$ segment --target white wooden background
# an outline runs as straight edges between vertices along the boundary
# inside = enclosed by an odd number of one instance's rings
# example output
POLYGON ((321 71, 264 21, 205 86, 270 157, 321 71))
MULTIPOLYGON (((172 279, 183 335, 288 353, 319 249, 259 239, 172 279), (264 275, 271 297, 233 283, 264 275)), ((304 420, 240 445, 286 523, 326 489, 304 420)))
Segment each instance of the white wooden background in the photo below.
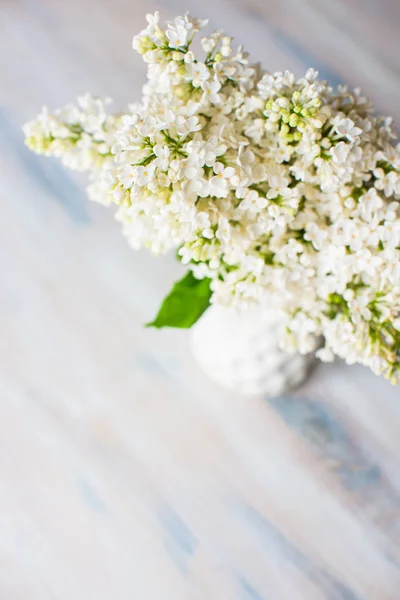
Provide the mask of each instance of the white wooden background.
MULTIPOLYGON (((131 36, 143 26, 145 13, 158 7, 152 0, 0 0, 0 600, 400 600, 400 392, 363 369, 340 365, 319 367, 304 388, 292 396, 269 401, 236 397, 214 386, 199 371, 189 353, 187 332, 145 330, 141 325, 153 315, 160 300, 180 271, 171 257, 160 259, 130 251, 109 211, 86 202, 82 180, 64 171, 57 163, 29 153, 24 147, 20 125, 46 104, 53 108, 86 91, 114 96, 117 106, 138 97, 145 70, 140 58, 131 51, 131 36)), ((381 110, 400 119, 400 2, 390 0, 165 0, 160 8, 166 17, 190 11, 229 31, 269 68, 303 70, 312 64, 333 83, 344 80, 363 87, 381 110)))

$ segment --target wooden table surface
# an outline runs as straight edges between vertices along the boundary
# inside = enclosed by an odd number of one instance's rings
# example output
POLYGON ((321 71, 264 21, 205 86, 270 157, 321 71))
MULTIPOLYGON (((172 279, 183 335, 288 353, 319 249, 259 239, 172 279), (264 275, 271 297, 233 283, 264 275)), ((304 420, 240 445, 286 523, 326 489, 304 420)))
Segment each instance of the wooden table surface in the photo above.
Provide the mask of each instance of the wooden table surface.
MULTIPOLYGON (((131 48, 131 36, 143 27, 145 13, 159 8, 150 0, 0 0, 0 600, 400 600, 400 391, 361 368, 338 365, 319 366, 305 386, 293 395, 273 400, 241 398, 218 388, 200 372, 190 354, 187 332, 153 331, 142 328, 181 269, 170 257, 156 260, 144 252, 130 251, 109 211, 85 200, 84 179, 67 172, 55 162, 32 154, 24 147, 20 124, 33 117, 44 103, 54 108, 87 91, 113 96, 118 107, 138 97, 146 68, 131 48)), ((299 73, 312 64, 333 83, 343 81, 362 86, 381 111, 400 119, 400 1, 394 0, 164 0, 160 9, 166 17, 190 11, 227 30, 270 70, 292 69, 299 73)))

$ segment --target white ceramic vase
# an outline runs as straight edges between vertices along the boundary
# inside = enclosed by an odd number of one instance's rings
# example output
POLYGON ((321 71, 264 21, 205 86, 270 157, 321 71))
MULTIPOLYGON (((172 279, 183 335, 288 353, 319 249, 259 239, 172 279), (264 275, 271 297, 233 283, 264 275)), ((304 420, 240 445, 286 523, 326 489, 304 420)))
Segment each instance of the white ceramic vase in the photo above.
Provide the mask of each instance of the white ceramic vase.
POLYGON ((221 385, 246 395, 262 394, 268 397, 277 396, 301 384, 308 374, 311 364, 316 360, 314 355, 287 354, 280 349, 278 340, 279 316, 275 311, 255 309, 239 312, 231 308, 211 306, 192 329, 192 351, 199 364, 209 377, 221 385))

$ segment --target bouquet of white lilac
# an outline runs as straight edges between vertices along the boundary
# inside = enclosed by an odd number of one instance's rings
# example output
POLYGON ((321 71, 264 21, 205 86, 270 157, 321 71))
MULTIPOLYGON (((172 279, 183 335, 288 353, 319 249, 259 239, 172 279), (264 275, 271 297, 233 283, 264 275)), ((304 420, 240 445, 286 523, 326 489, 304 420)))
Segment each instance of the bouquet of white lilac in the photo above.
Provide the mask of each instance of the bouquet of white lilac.
POLYGON ((178 259, 189 267, 189 274, 175 285, 151 326, 190 327, 212 303, 242 307, 256 304, 279 308, 283 318, 282 345, 307 353, 314 350, 323 336, 326 345, 317 351, 320 358, 328 361, 336 354, 350 363, 362 363, 396 383, 400 372, 400 149, 391 130, 391 119, 374 116, 369 102, 356 91, 340 85, 335 91, 311 69, 299 80, 290 72, 270 74, 251 64, 242 49, 232 50, 232 39, 219 31, 201 39, 201 58, 192 49, 195 36, 208 22, 184 16, 160 26, 158 14, 147 16, 148 27, 133 39, 133 46, 148 64, 148 80, 143 89, 142 101, 121 114, 107 115, 106 102, 86 96, 51 115, 46 111, 25 126, 26 144, 36 152, 60 158, 68 168, 90 171, 89 195, 94 201, 117 206, 116 215, 132 248, 145 247, 158 254, 176 248, 178 259))

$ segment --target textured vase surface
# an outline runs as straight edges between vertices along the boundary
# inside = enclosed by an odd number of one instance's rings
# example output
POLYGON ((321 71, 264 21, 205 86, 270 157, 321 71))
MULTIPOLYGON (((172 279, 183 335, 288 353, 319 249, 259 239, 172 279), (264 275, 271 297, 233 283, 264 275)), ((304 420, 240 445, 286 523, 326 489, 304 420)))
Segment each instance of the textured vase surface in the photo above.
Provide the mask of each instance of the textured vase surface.
POLYGON ((199 364, 209 377, 218 383, 237 392, 248 395, 261 394, 269 397, 279 395, 301 384, 308 374, 311 364, 316 360, 313 355, 302 356, 296 353, 292 354, 286 353, 279 348, 279 314, 274 311, 254 309, 239 312, 234 309, 217 306, 211 306, 192 329, 192 351, 199 364))

